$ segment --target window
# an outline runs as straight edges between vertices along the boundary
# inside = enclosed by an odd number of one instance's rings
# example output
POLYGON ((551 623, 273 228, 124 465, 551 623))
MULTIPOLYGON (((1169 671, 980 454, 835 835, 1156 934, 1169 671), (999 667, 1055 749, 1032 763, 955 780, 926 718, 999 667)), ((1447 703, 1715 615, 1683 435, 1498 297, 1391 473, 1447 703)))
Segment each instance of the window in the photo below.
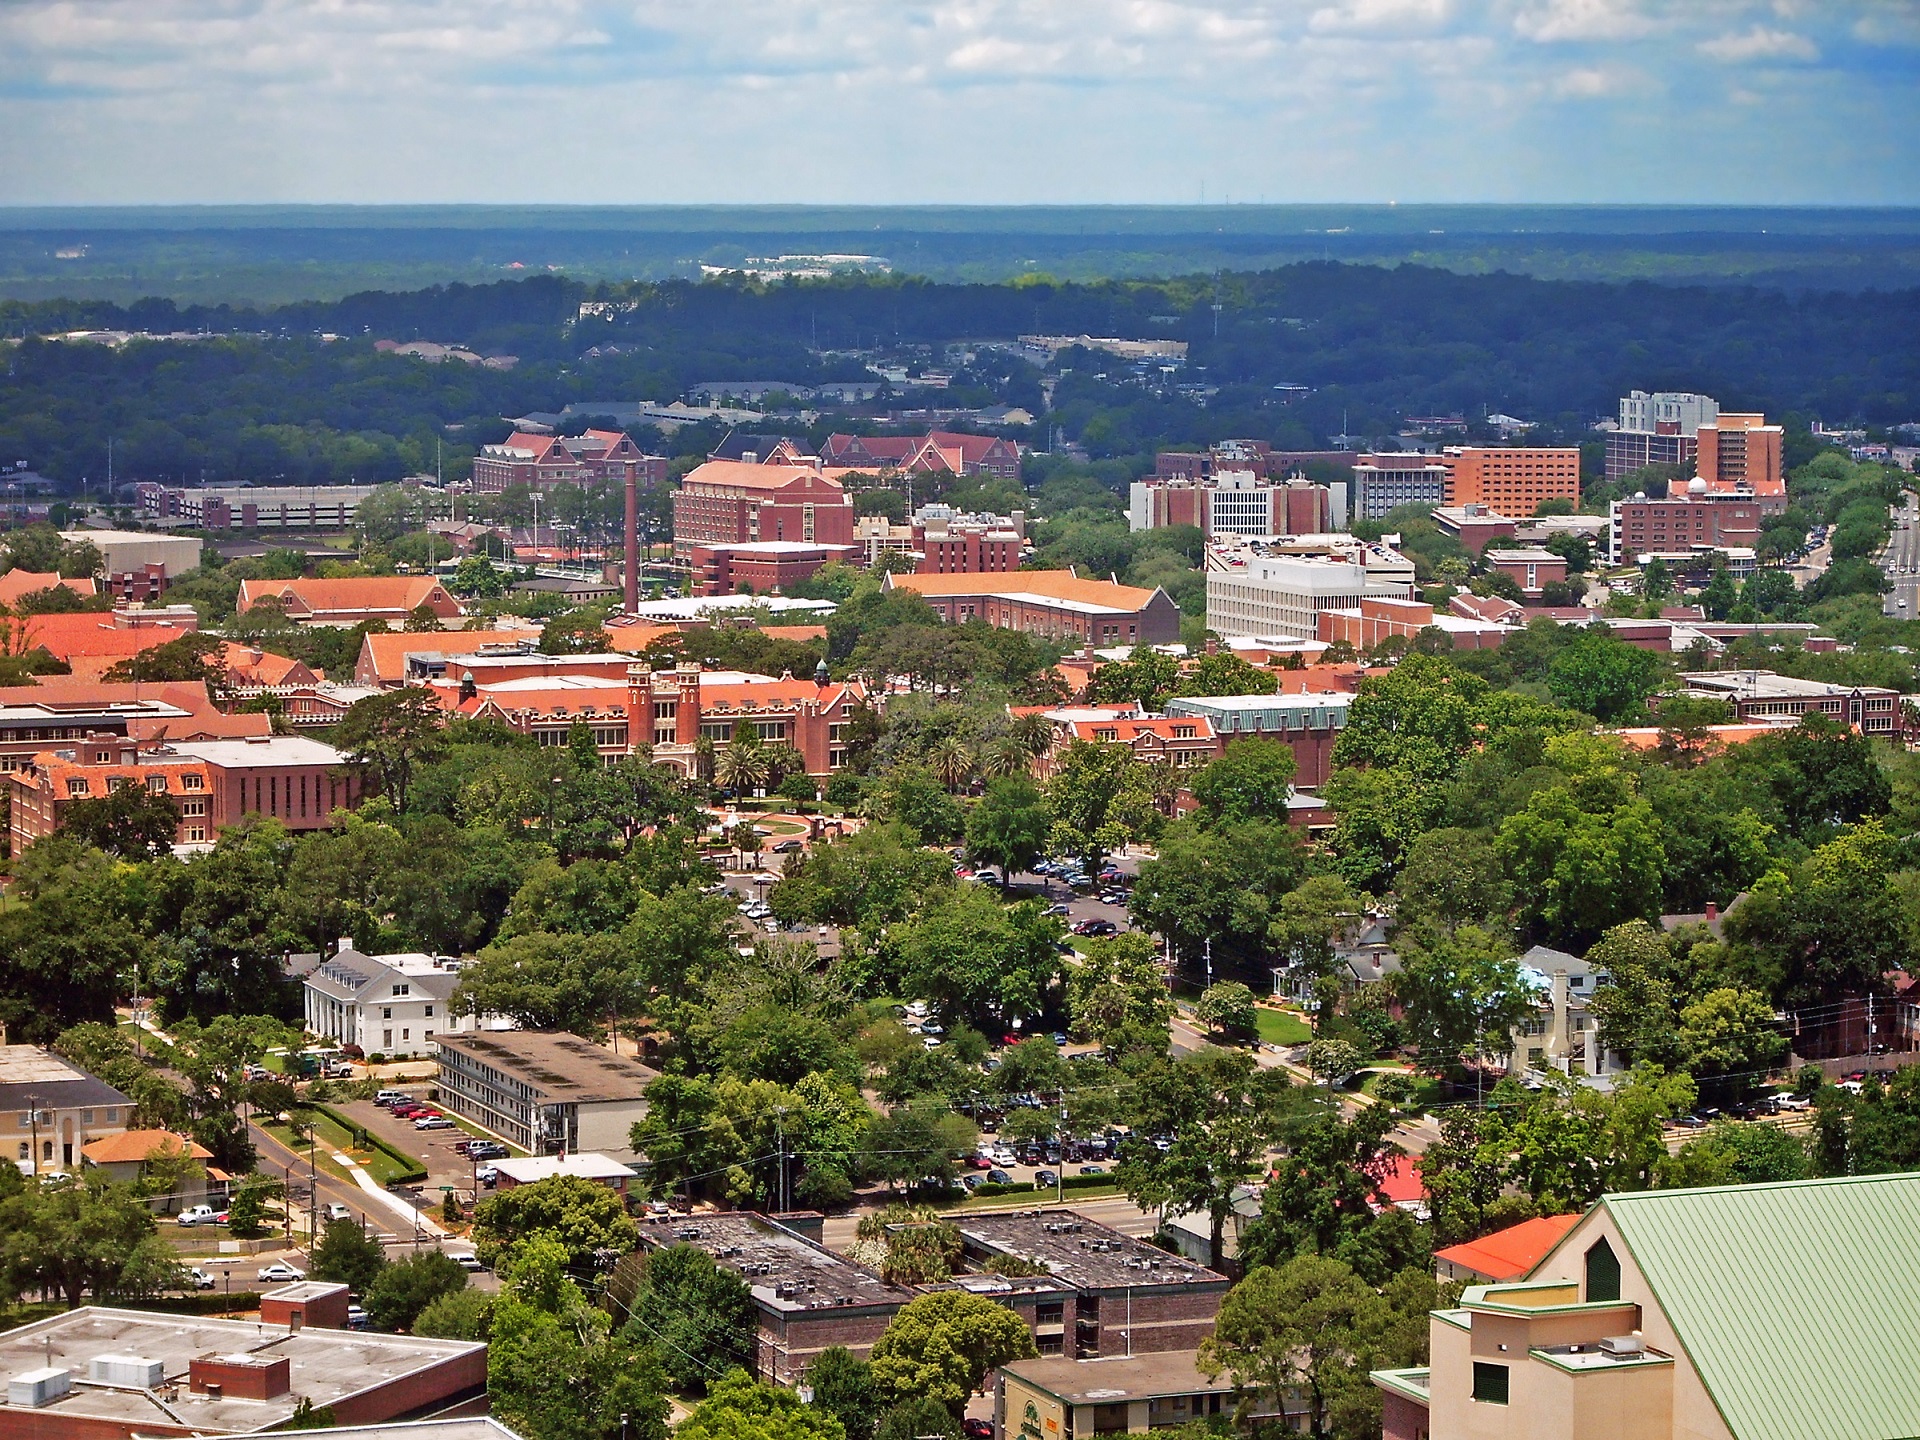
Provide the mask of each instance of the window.
POLYGON ((1506 1365, 1475 1361, 1473 1365, 1472 1399, 1478 1402, 1502 1405, 1509 1404, 1509 1369, 1506 1365))
POLYGON ((434 1015, 434 1007, 431 1003, 424 1007, 424 1018, 432 1018, 434 1015))
POLYGON ((181 803, 181 814, 185 817, 204 817, 207 812, 207 802, 203 800, 190 800, 181 803))
POLYGON ((164 794, 167 788, 166 777, 162 775, 150 775, 147 780, 147 787, 151 793, 164 794))
POLYGON ((104 1123, 109 1124, 119 1124, 119 1119, 117 1107, 108 1107, 104 1113, 104 1123))
POLYGON ((1588 1303, 1614 1301, 1621 1299, 1621 1267, 1618 1258, 1607 1240, 1603 1236, 1587 1249, 1585 1260, 1585 1298, 1588 1303))
POLYGON ((392 1007, 383 1007, 382 1016, 383 1020, 391 1020, 393 1013, 392 1007))
POLYGON ((81 1123, 84 1125, 90 1125, 94 1123, 94 1111, 91 1109, 82 1109, 81 1114, 81 1123))
POLYGON ((204 787, 203 777, 195 773, 186 773, 181 776, 182 789, 188 791, 201 791, 204 787))
POLYGON ((74 778, 68 780, 68 791, 70 796, 86 796, 89 792, 89 785, 87 780, 83 778, 74 778))

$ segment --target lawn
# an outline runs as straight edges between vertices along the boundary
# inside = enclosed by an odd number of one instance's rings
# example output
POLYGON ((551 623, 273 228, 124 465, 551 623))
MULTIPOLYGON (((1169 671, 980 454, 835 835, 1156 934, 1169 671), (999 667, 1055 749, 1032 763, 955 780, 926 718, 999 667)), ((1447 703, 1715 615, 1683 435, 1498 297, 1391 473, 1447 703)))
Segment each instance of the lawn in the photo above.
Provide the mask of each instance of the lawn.
POLYGON ((1290 1046, 1305 1043, 1312 1039, 1312 1031, 1308 1024, 1295 1014, 1268 1006, 1258 1006, 1256 1013, 1259 1040, 1263 1043, 1290 1046))
MULTIPOLYGON (((331 1158, 335 1152, 347 1154, 371 1175, 375 1182, 384 1188, 410 1172, 382 1151, 372 1148, 353 1148, 351 1135, 342 1127, 325 1116, 314 1116, 317 1143, 314 1154, 317 1166, 353 1184, 350 1174, 331 1158)), ((262 1123, 269 1133, 300 1155, 306 1156, 305 1133, 296 1133, 284 1124, 262 1123)))
POLYGON ((1447 1086, 1445 1081, 1438 1077, 1419 1075, 1408 1071, 1375 1069, 1366 1072, 1360 1086, 1361 1092, 1378 1097, 1377 1083, 1383 1074, 1403 1074, 1414 1082, 1413 1096, 1405 1108, 1416 1110, 1423 1110, 1447 1099, 1447 1086))

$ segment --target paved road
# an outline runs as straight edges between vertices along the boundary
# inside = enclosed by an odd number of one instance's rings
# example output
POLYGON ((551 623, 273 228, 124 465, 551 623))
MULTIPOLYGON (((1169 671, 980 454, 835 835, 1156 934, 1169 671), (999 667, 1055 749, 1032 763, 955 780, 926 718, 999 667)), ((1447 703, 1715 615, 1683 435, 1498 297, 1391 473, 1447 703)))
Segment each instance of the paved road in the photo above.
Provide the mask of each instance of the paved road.
POLYGON ((1889 545, 1880 562, 1892 586, 1883 601, 1883 613, 1890 617, 1905 619, 1920 618, 1920 496, 1910 491, 1903 494, 1902 504, 1893 511, 1894 527, 1889 545))

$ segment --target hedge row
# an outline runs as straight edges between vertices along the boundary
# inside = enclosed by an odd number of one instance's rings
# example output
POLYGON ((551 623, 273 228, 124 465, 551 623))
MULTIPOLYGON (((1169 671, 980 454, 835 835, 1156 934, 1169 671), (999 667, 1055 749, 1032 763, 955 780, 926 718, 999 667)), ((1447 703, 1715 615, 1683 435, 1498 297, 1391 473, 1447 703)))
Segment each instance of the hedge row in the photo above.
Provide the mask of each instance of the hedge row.
MULTIPOLYGON (((1017 1181, 1008 1183, 982 1182, 971 1193, 976 1197, 987 1197, 1003 1195, 1034 1193, 1043 1189, 1028 1181, 1017 1181)), ((1069 1192, 1079 1190, 1110 1187, 1116 1182, 1110 1173, 1102 1175, 1076 1175, 1064 1177, 1064 1189, 1069 1192)), ((1061 1186, 1049 1185, 1044 1187, 1044 1192, 1057 1193, 1061 1186)))
POLYGON ((404 1184, 417 1184, 427 1180, 428 1172, 416 1157, 406 1154, 359 1123, 325 1105, 315 1105, 311 1108, 332 1120, 356 1140, 363 1138, 367 1147, 376 1149, 403 1167, 403 1172, 391 1183, 404 1184))

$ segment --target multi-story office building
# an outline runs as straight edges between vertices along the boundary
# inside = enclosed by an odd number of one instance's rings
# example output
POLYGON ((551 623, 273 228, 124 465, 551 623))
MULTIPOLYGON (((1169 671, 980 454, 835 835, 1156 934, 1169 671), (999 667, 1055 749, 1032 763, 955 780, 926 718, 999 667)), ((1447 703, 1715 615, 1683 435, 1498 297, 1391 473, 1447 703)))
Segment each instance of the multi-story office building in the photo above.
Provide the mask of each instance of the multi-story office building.
POLYGON ((1580 498, 1579 449, 1572 447, 1514 447, 1447 447, 1440 458, 1446 469, 1445 504, 1451 508, 1479 504, 1503 515, 1521 519, 1533 517, 1543 502, 1562 499, 1577 504, 1580 498))
POLYGON ((1682 392, 1649 393, 1635 390, 1620 400, 1618 426, 1606 435, 1605 475, 1610 481, 1653 464, 1692 468, 1698 452, 1698 430, 1714 422, 1719 414, 1718 402, 1709 397, 1682 392))
POLYGON ((1365 597, 1411 598, 1413 589, 1411 567, 1381 571, 1370 566, 1365 547, 1328 554, 1284 554, 1252 546, 1209 550, 1206 558, 1207 627, 1219 635, 1286 636, 1310 640, 1319 638, 1322 611, 1352 609, 1365 597))
POLYGON ((1347 520, 1346 487, 1318 485, 1300 478, 1272 483, 1253 470, 1215 469, 1205 478, 1148 477, 1131 485, 1129 495, 1129 526, 1134 532, 1184 524, 1196 526, 1209 538, 1221 534, 1257 536, 1332 532, 1344 528, 1347 520))
POLYGON ((1615 566, 1630 563, 1636 556, 1702 547, 1754 549, 1759 544, 1762 514, 1759 498, 1751 493, 1713 491, 1705 479, 1697 476, 1682 489, 1671 489, 1666 499, 1649 499, 1640 495, 1612 502, 1609 508, 1608 561, 1615 566))
POLYGON ((1845 686, 1752 669, 1685 673, 1679 677, 1689 697, 1720 699, 1732 705, 1740 722, 1771 721, 1790 723, 1817 712, 1842 725, 1857 727, 1862 733, 1891 736, 1901 730, 1899 691, 1875 686, 1845 686))
POLYGON ((1448 504, 1448 469, 1439 457, 1419 452, 1365 454, 1353 467, 1353 514, 1356 519, 1379 520, 1401 505, 1439 505, 1448 504))
POLYGON ((685 559, 696 545, 735 545, 773 541, 835 546, 855 544, 854 504, 838 477, 844 470, 829 471, 813 463, 786 465, 709 460, 688 474, 672 499, 675 555, 685 559))
POLYGON ((913 591, 927 601, 945 620, 957 623, 976 618, 990 625, 1096 647, 1169 644, 1179 641, 1180 614, 1167 592, 1077 576, 1070 570, 1036 570, 989 574, 961 575, 888 574, 884 588, 913 591))
POLYGON ((306 1030, 342 1045, 353 1044, 367 1054, 383 1053, 395 1059, 434 1055, 436 1037, 482 1029, 482 1017, 456 1012, 451 1004, 462 966, 456 958, 415 953, 369 956, 345 944, 304 976, 306 1030))
POLYGON ((1712 425, 1702 426, 1698 432, 1698 472, 1714 492, 1749 492, 1759 499, 1763 513, 1780 513, 1787 505, 1783 466, 1783 427, 1767 423, 1763 414, 1722 412, 1712 425))

